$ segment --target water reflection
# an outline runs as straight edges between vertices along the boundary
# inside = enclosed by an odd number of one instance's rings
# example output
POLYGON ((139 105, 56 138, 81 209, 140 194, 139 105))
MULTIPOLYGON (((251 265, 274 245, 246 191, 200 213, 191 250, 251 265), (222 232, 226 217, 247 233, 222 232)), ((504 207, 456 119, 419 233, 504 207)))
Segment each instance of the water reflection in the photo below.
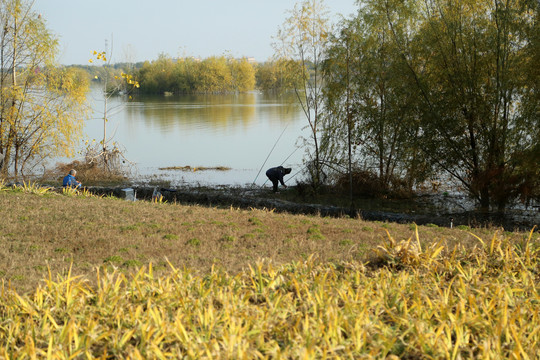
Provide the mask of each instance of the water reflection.
POLYGON ((155 98, 150 101, 145 100, 129 104, 126 109, 126 116, 128 120, 142 117, 148 125, 158 128, 163 132, 174 131, 174 128, 195 129, 207 128, 217 132, 239 126, 247 126, 254 121, 256 113, 256 101, 255 94, 243 94, 236 97, 228 96, 208 96, 168 97, 161 101, 155 98))
POLYGON ((177 128, 186 131, 198 131, 202 129, 212 132, 237 131, 236 127, 245 128, 256 126, 257 122, 277 121, 281 124, 287 124, 296 116, 297 105, 293 103, 291 96, 280 98, 274 96, 251 92, 233 95, 193 95, 162 97, 144 97, 128 103, 125 116, 128 121, 142 121, 164 133, 169 131, 173 131, 177 128))

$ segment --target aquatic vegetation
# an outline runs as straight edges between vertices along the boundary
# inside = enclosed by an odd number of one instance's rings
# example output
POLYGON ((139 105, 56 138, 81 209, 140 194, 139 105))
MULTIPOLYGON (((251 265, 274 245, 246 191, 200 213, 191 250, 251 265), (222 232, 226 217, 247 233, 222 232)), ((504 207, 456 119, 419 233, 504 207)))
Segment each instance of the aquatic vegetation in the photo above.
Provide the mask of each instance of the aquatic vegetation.
POLYGON ((188 165, 184 166, 180 166, 162 167, 158 169, 161 170, 171 170, 190 171, 194 171, 192 172, 199 171, 206 171, 210 170, 219 171, 228 171, 232 168, 224 166, 210 167, 199 166, 197 167, 192 167, 188 165))

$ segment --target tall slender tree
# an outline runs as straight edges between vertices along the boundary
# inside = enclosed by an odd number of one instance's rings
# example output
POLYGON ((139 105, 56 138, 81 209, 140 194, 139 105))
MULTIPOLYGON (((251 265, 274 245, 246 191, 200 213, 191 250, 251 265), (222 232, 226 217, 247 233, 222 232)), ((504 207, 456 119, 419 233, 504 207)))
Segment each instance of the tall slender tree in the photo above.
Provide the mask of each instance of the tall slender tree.
MULTIPOLYGON (((313 152, 308 152, 308 168, 311 174, 312 182, 315 188, 319 187, 323 179, 322 167, 324 162, 323 151, 327 143, 321 143, 320 138, 324 97, 322 95, 323 74, 322 70, 328 37, 331 31, 327 8, 322 0, 305 0, 296 4, 290 12, 290 15, 279 30, 275 41, 273 45, 278 58, 294 60, 287 63, 292 69, 286 72, 290 74, 298 74, 300 79, 299 86, 295 86, 296 95, 303 109, 310 131, 310 140, 313 146, 313 152)), ((291 82, 296 85, 296 81, 291 82)))

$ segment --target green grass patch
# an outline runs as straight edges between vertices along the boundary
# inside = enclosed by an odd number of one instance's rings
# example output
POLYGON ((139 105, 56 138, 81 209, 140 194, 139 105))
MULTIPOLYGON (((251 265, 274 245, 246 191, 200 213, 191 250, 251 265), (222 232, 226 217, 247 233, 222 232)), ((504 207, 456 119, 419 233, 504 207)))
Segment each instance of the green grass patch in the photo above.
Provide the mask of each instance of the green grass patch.
POLYGON ((163 239, 168 240, 178 240, 179 238, 179 236, 175 234, 165 234, 163 237, 163 239))
POLYGON ((255 217, 250 217, 248 220, 252 225, 259 226, 263 225, 263 222, 259 219, 255 217))
POLYGON ((193 246, 197 246, 201 245, 201 241, 197 238, 192 238, 187 241, 187 243, 188 245, 193 246))
POLYGON ((122 266, 125 267, 136 267, 138 268, 142 266, 143 265, 141 261, 135 259, 131 259, 123 262, 122 266))
POLYGON ((310 239, 315 240, 323 240, 327 238, 321 233, 321 231, 317 225, 314 225, 309 228, 308 227, 307 234, 308 234, 310 239))
POLYGON ((117 255, 113 255, 108 257, 103 260, 104 263, 117 264, 121 264, 125 261, 124 260, 121 256, 117 255))
POLYGON ((233 242, 237 241, 236 237, 232 235, 226 235, 221 238, 221 241, 226 242, 232 243, 233 242))

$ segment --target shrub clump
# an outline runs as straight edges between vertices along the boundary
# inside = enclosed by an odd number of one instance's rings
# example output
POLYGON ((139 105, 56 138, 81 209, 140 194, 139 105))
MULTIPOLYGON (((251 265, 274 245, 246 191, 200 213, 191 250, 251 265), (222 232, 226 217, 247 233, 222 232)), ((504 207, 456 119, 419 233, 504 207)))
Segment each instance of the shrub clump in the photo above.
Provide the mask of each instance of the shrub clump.
MULTIPOLYGON (((397 198, 410 198, 413 194, 411 188, 401 179, 393 177, 386 181, 382 179, 376 174, 370 171, 357 169, 352 172, 352 183, 353 195, 368 198, 380 198, 384 197, 397 198)), ((343 174, 336 177, 335 184, 335 189, 343 193, 347 193, 349 191, 350 183, 349 174, 343 174)))

